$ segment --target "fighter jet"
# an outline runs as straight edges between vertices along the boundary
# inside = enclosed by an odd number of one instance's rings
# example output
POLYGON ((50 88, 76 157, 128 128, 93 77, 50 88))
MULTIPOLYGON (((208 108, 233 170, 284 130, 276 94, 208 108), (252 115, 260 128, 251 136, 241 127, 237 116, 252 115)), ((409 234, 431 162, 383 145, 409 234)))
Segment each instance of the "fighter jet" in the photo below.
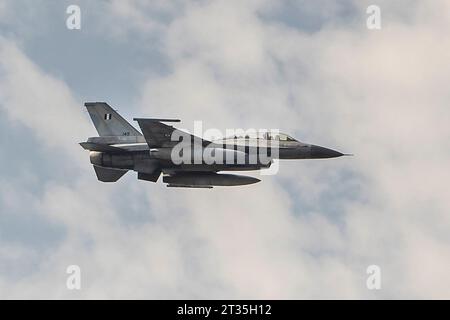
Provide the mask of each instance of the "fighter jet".
POLYGON ((116 182, 130 170, 137 172, 137 179, 156 183, 161 175, 163 182, 169 187, 200 188, 212 188, 216 186, 236 186, 253 184, 261 181, 255 177, 222 173, 228 171, 243 171, 268 169, 276 159, 312 159, 333 158, 344 156, 341 152, 315 145, 303 143, 283 133, 267 131, 252 137, 248 135, 228 137, 211 141, 193 135, 167 124, 181 121, 172 119, 135 118, 142 132, 136 129, 105 102, 89 102, 84 104, 99 135, 79 144, 90 153, 90 161, 100 182, 116 182))

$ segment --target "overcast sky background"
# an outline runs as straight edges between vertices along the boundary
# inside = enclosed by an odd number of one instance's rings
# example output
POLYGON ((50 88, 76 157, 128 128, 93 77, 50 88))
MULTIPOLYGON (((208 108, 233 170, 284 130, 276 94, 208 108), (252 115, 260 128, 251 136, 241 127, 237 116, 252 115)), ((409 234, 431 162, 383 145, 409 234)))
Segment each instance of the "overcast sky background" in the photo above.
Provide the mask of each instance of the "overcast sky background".
POLYGON ((445 0, 412 1, 267 1, 162 1, 118 0, 104 1, 0 0, 0 168, 0 298, 290 298, 450 298, 450 197, 447 186, 450 179, 450 69, 449 58, 450 2, 445 0), (116 184, 98 183, 86 153, 77 143, 96 133, 83 106, 84 101, 106 101, 126 117, 177 117, 185 128, 192 130, 194 120, 204 120, 204 128, 279 128, 301 140, 357 155, 352 158, 282 162, 279 175, 262 177, 262 183, 246 187, 201 190, 167 189, 165 185, 137 181, 135 174, 129 173, 116 184), (382 30, 374 31, 366 29, 366 6, 376 3, 382 9, 382 30), (82 291, 69 291, 66 287, 66 267, 75 263, 82 269, 82 291), (382 290, 371 291, 366 288, 366 267, 375 263, 382 269, 382 290), (81 6, 82 28, 76 31, 66 29, 66 7, 72 3, 81 6))

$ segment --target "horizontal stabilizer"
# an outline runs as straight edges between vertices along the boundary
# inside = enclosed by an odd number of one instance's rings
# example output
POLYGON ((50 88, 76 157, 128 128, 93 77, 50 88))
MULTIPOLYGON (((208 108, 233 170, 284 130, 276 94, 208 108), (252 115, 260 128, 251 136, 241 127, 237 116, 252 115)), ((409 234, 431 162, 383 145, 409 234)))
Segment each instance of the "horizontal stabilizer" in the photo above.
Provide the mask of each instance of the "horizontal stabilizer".
POLYGON ((108 145, 95 143, 89 142, 83 142, 79 144, 85 149, 90 151, 103 152, 123 152, 124 150, 120 148, 114 147, 108 145))
POLYGON ((102 182, 115 182, 117 181, 124 175, 128 172, 128 170, 114 169, 110 168, 106 168, 94 165, 94 167, 98 180, 102 182))

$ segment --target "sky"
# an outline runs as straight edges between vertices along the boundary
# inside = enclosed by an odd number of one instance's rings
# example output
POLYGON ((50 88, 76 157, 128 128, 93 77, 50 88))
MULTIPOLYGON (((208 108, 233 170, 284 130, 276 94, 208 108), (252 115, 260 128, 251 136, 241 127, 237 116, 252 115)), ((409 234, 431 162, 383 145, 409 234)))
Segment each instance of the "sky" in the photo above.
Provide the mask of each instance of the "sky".
POLYGON ((450 4, 447 0, 398 1, 257 0, 235 1, 51 0, 0 0, 0 145, 3 151, 0 163, 0 299, 400 299, 450 299, 450 197, 448 191, 450 152, 450 67, 448 63, 450 19, 450 4), (324 160, 282 161, 277 176, 261 176, 262 182, 249 186, 207 190, 168 188, 164 185, 138 181, 132 172, 114 184, 98 183, 86 152, 77 143, 97 134, 82 104, 87 101, 106 101, 130 121, 134 117, 182 118, 182 126, 191 131, 195 120, 203 121, 203 128, 277 128, 301 140, 350 153, 356 156, 324 160), (81 30, 69 30, 66 26, 67 6, 74 4, 81 8, 81 30), (381 30, 368 30, 366 8, 373 3, 381 8, 381 30), (66 283, 70 264, 81 268, 81 290, 68 290, 66 283), (367 268, 372 265, 380 267, 381 289, 369 291, 367 268))

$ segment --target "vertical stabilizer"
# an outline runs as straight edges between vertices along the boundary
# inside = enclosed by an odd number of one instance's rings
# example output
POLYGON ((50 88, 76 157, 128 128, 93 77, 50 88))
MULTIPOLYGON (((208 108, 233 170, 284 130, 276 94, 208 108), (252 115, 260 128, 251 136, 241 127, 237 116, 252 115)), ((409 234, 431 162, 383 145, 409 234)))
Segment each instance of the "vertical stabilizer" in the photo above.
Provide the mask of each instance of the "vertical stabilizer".
POLYGON ((137 130, 105 102, 89 102, 85 104, 94 125, 100 137, 101 136, 141 136, 142 134, 137 130))

